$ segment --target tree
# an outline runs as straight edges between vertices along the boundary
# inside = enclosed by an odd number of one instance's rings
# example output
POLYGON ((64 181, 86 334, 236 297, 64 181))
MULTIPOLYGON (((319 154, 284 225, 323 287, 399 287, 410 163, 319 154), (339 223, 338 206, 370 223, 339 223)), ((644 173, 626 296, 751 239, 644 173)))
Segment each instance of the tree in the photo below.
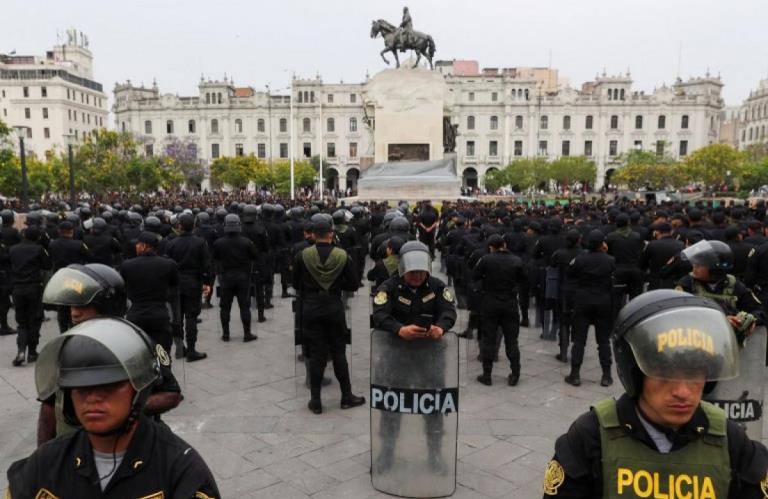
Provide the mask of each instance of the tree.
POLYGON ((531 158, 519 159, 512 162, 505 168, 505 177, 509 185, 515 187, 520 191, 536 186, 549 179, 549 166, 546 158, 531 158))
POLYGON ((215 182, 221 184, 226 184, 235 189, 245 189, 251 181, 256 181, 259 173, 259 164, 263 162, 252 154, 251 155, 239 157, 224 157, 216 159, 211 165, 210 169, 211 173, 211 179, 215 182))
MULTIPOLYGON (((310 187, 314 186, 316 177, 316 172, 310 161, 301 160, 299 161, 294 161, 294 181, 295 187, 310 187)), ((273 163, 273 174, 274 184, 277 191, 282 194, 290 194, 290 160, 280 160, 273 163)))
POLYGON ((165 181, 177 186, 181 184, 185 183, 189 186, 196 186, 202 182, 205 174, 205 170, 198 157, 196 144, 186 139, 182 141, 177 138, 173 138, 163 147, 163 151, 161 165, 166 172, 165 181))
POLYGON ((740 187, 749 190, 758 189, 764 185, 768 185, 768 157, 759 162, 752 162, 745 165, 741 170, 740 187))
POLYGON ((502 187, 509 184, 507 177, 507 173, 506 168, 501 170, 493 170, 487 173, 485 177, 485 186, 489 192, 493 192, 502 187))
POLYGON ((712 144, 695 151, 684 160, 684 165, 690 178, 695 181, 700 182, 707 188, 715 187, 724 183, 727 177, 740 177, 742 168, 744 164, 744 159, 742 154, 729 145, 723 144, 712 144))
POLYGON ((549 178, 557 182, 559 187, 570 186, 577 182, 584 184, 592 185, 595 181, 597 173, 596 166, 594 162, 583 156, 568 156, 558 158, 549 164, 548 171, 549 178))

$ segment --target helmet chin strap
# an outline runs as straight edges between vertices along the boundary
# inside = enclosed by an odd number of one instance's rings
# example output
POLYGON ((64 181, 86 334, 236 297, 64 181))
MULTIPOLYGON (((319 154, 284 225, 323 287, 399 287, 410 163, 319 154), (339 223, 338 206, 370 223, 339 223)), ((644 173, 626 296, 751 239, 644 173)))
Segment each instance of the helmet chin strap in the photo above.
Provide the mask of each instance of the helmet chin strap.
POLYGON ((148 390, 144 389, 142 392, 137 392, 134 396, 129 414, 125 420, 113 429, 101 432, 85 431, 88 433, 96 436, 105 437, 127 434, 138 420, 142 409, 148 397, 148 390))

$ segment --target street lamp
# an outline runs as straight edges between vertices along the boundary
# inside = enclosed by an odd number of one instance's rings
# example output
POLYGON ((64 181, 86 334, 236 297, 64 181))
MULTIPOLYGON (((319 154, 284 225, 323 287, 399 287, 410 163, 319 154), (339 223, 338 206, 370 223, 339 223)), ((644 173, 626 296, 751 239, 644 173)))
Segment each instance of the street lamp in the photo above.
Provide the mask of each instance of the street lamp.
POLYGON ((28 126, 23 125, 13 126, 17 133, 19 139, 22 182, 22 207, 25 212, 28 210, 28 203, 29 189, 25 147, 24 139, 26 134, 30 132, 31 128, 28 126))
MULTIPOLYGON (((295 186, 294 163, 294 154, 295 148, 294 137, 295 133, 294 124, 294 82, 296 78, 294 70, 290 70, 291 74, 291 86, 290 84, 291 94, 289 103, 290 105, 290 159, 290 188, 291 200, 295 200, 295 186)), ((287 68, 283 71, 289 71, 287 68)))
POLYGON ((75 134, 64 134, 63 136, 66 142, 68 150, 69 185, 70 206, 73 211, 76 205, 75 186, 75 181, 73 159, 73 146, 76 139, 75 134))

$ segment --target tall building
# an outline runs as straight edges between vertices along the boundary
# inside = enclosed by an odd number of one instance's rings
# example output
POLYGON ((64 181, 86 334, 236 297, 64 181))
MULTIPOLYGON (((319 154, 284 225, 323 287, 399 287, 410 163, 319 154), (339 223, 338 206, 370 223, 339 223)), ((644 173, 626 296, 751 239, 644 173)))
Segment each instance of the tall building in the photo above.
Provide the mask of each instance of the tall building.
POLYGON ((87 36, 71 28, 66 33, 67 42, 56 45, 43 56, 30 56, 0 54, 0 118, 11 127, 24 126, 26 150, 42 156, 46 151, 65 148, 70 136, 74 142, 82 141, 85 136, 106 125, 108 120, 107 96, 103 91, 102 85, 93 79, 93 56, 90 50, 87 36))
POLYGON ((766 137, 766 128, 768 125, 768 79, 764 79, 759 82, 757 89, 753 90, 741 106, 739 115, 737 136, 739 137, 739 148, 743 149, 751 145, 765 141, 766 137))
MULTIPOLYGON (((601 187, 619 165, 620 155, 636 148, 683 157, 698 148, 717 142, 723 106, 721 78, 703 77, 661 86, 650 93, 633 89, 631 75, 608 76, 603 74, 575 89, 552 68, 480 68, 476 61, 438 61, 436 65, 454 96, 449 114, 452 123, 458 125, 457 170, 465 186, 483 186, 485 175, 517 158, 543 156, 550 158, 583 155, 595 161, 599 170, 596 185, 601 187)), ((177 137, 194 144, 205 163, 221 156, 251 154, 264 158, 290 157, 290 94, 277 94, 237 86, 225 78, 223 82, 201 79, 197 96, 183 97, 161 93, 155 84, 152 88, 136 87, 129 82, 115 86, 114 110, 117 128, 143 136, 147 154, 160 154, 166 141, 177 137)), ((306 158, 320 154, 331 164, 325 175, 325 187, 354 188, 361 171, 373 162, 371 119, 365 112, 365 82, 329 84, 318 78, 293 80, 294 112, 294 158, 306 158)))

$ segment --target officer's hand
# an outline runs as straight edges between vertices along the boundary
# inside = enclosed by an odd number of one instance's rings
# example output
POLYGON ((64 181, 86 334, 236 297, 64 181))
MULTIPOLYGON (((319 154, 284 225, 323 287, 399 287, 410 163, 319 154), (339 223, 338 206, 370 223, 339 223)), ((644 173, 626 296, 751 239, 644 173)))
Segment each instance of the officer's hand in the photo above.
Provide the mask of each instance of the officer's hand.
POLYGON ((400 328, 398 335, 402 338, 408 340, 412 340, 427 337, 427 331, 423 328, 416 325, 408 325, 400 328))
POLYGON ((737 316, 733 315, 732 315, 725 316, 733 328, 738 328, 741 326, 741 322, 737 316))
POLYGON ((434 325, 432 325, 429 330, 428 335, 433 339, 439 339, 443 336, 444 332, 444 330, 438 326, 434 325))
POLYGON ((204 285, 202 288, 203 293, 202 293, 204 297, 207 297, 211 294, 212 288, 210 285, 204 285))

